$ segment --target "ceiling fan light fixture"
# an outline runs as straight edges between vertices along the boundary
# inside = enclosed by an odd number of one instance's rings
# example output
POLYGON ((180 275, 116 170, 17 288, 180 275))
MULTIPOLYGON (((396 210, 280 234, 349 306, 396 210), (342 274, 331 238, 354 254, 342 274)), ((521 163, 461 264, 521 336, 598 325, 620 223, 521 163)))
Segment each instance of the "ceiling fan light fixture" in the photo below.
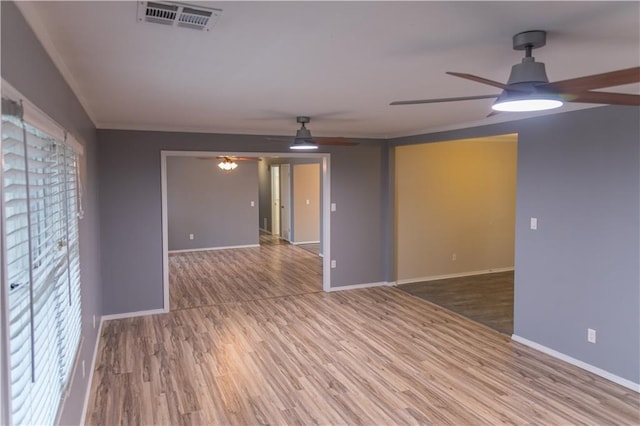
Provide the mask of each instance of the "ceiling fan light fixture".
POLYGON ((504 91, 492 106, 492 110, 503 112, 527 112, 548 110, 557 108, 563 106, 563 101, 558 97, 552 94, 536 93, 521 94, 523 93, 513 94, 512 92, 504 91))
POLYGON ((289 148, 293 150, 314 150, 318 149, 318 145, 317 144, 305 139, 300 139, 296 138, 289 148))
POLYGON ((237 163, 233 161, 226 159, 218 163, 218 167, 223 170, 228 171, 235 170, 233 169, 237 168, 237 163))

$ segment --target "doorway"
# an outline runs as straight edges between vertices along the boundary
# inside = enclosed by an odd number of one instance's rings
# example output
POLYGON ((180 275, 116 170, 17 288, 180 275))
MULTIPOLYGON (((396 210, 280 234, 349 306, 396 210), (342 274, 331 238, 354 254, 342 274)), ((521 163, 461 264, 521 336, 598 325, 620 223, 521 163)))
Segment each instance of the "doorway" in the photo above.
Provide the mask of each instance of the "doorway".
POLYGON ((401 146, 396 148, 396 253, 397 281, 399 288, 507 334, 513 331, 516 196, 517 176, 517 133, 487 137, 401 146))
MULTIPOLYGON (((161 151, 162 214, 163 232, 162 236, 163 250, 163 275, 164 311, 168 313, 172 305, 170 291, 170 269, 168 183, 168 160, 175 157, 198 159, 203 162, 209 158, 213 165, 216 157, 225 156, 232 156, 262 158, 288 157, 295 159, 311 159, 320 162, 322 173, 322 239, 325 243, 325 257, 318 261, 317 256, 314 260, 318 266, 316 274, 318 281, 318 287, 315 291, 331 291, 331 272, 329 259, 330 239, 330 153, 274 153, 252 152, 220 152, 198 151, 161 151)), ((279 281, 276 275, 287 271, 280 272, 266 269, 277 264, 277 262, 266 262, 263 269, 256 269, 253 273, 252 279, 257 283, 262 283, 263 287, 253 292, 253 288, 247 287, 246 295, 238 297, 261 297, 259 293, 263 292, 265 297, 271 297, 274 292, 278 292, 279 281), (259 275, 266 273, 270 274, 270 279, 261 281, 259 275)), ((252 250, 257 253, 262 249, 258 244, 245 247, 207 247, 201 250, 190 248, 186 254, 194 258, 205 256, 215 257, 214 253, 232 250, 252 250)), ((219 268, 220 278, 224 280, 234 276, 226 274, 235 267, 238 271, 243 271, 243 265, 251 264, 248 259, 243 259, 234 266, 219 268)), ((280 203, 282 207, 282 183, 290 172, 287 167, 279 168, 280 203)), ((286 229, 289 239, 291 234, 290 226, 285 225, 290 219, 291 213, 289 209, 279 209, 289 211, 289 220, 280 217, 280 234, 286 229)), ((304 262, 299 262, 295 254, 283 254, 289 257, 292 263, 287 267, 289 271, 296 268, 304 262)), ((247 199, 245 203, 246 208, 258 208, 259 204, 247 199)), ((181 237, 191 240, 197 240, 197 234, 191 237, 190 231, 181 237)), ((259 234, 258 218, 256 214, 255 221, 255 234, 259 234)), ((209 298, 215 303, 226 303, 226 300, 215 301, 215 294, 209 298)), ((213 220, 232 220, 235 216, 231 215, 225 218, 216 218, 213 220)), ((231 188, 225 187, 229 194, 238 193, 231 188)), ((266 188, 270 188, 270 178, 266 176, 266 188)), ((304 253, 304 250, 291 245, 291 248, 304 253)), ((187 271, 190 265, 185 264, 180 268, 187 271)), ((302 281, 309 274, 300 273, 302 281)), ((229 291, 236 291, 233 286, 229 286, 229 291)), ((290 197, 291 186, 286 189, 290 197)), ((265 203, 269 203, 270 198, 266 198, 265 203)), ((214 197, 219 201, 221 197, 214 197)), ((272 204, 267 211, 273 208, 272 204)), ((238 165, 238 171, 242 165, 238 165)))

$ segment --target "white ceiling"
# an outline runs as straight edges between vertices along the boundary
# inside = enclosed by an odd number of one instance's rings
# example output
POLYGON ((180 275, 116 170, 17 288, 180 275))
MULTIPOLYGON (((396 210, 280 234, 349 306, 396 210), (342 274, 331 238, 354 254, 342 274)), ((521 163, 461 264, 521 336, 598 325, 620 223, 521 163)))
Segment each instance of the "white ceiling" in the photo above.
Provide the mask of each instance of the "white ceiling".
MULTIPOLYGON (((506 83, 511 65, 520 62, 522 52, 512 50, 512 35, 525 30, 540 29, 548 31, 547 46, 533 52, 538 61, 546 62, 549 79, 553 81, 640 65, 640 2, 289 2, 201 2, 197 4, 224 10, 211 33, 136 22, 137 2, 19 2, 19 7, 98 128, 201 131, 222 133, 295 134, 295 115, 310 115, 312 120, 309 126, 315 136, 388 137, 409 135, 478 123, 489 123, 523 117, 513 113, 484 119, 493 100, 479 100, 430 105, 388 106, 390 101, 498 93, 493 88, 446 75, 445 71, 467 72, 506 83)), ((615 90, 638 94, 638 84, 615 90)), ((565 105, 560 111, 589 105, 565 105)))

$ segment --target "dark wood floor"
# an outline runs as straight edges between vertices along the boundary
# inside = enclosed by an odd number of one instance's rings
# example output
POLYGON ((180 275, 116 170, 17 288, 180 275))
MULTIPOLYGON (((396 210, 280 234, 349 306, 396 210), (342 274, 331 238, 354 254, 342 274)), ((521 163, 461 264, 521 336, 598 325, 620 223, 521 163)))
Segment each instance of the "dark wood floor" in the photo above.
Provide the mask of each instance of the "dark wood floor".
POLYGON ((315 255, 319 256, 320 254, 320 244, 318 243, 309 243, 305 244, 298 244, 297 247, 301 248, 315 254, 315 255))
POLYGON ((478 322, 510 336, 513 331, 514 272, 510 271, 495 273, 417 283, 405 284, 397 287, 402 290, 436 304, 478 322))

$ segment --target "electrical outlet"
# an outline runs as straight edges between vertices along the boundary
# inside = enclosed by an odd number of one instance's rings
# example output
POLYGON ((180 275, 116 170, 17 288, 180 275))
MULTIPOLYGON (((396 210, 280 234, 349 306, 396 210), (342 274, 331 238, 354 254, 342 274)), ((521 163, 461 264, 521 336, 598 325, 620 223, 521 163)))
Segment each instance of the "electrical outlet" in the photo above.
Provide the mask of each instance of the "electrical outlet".
POLYGON ((189 234, 189 238, 190 240, 194 240, 194 234, 189 234))
POLYGON ((530 229, 533 230, 537 230, 538 222, 537 218, 533 217, 531 217, 530 220, 530 229))
POLYGON ((331 202, 330 207, 331 212, 335 212, 337 208, 336 205, 336 203, 332 203, 331 202))
POLYGON ((250 202, 251 207, 254 207, 255 206, 255 202, 253 201, 250 202))
POLYGON ((589 343, 591 343, 595 344, 596 342, 596 330, 594 329, 588 328, 587 331, 587 339, 589 343))
POLYGON ((336 268, 337 262, 336 264, 336 260, 331 260, 331 268, 336 268))
POLYGON ((457 259, 457 255, 458 254, 454 253, 452 255, 452 261, 456 261, 457 259))

